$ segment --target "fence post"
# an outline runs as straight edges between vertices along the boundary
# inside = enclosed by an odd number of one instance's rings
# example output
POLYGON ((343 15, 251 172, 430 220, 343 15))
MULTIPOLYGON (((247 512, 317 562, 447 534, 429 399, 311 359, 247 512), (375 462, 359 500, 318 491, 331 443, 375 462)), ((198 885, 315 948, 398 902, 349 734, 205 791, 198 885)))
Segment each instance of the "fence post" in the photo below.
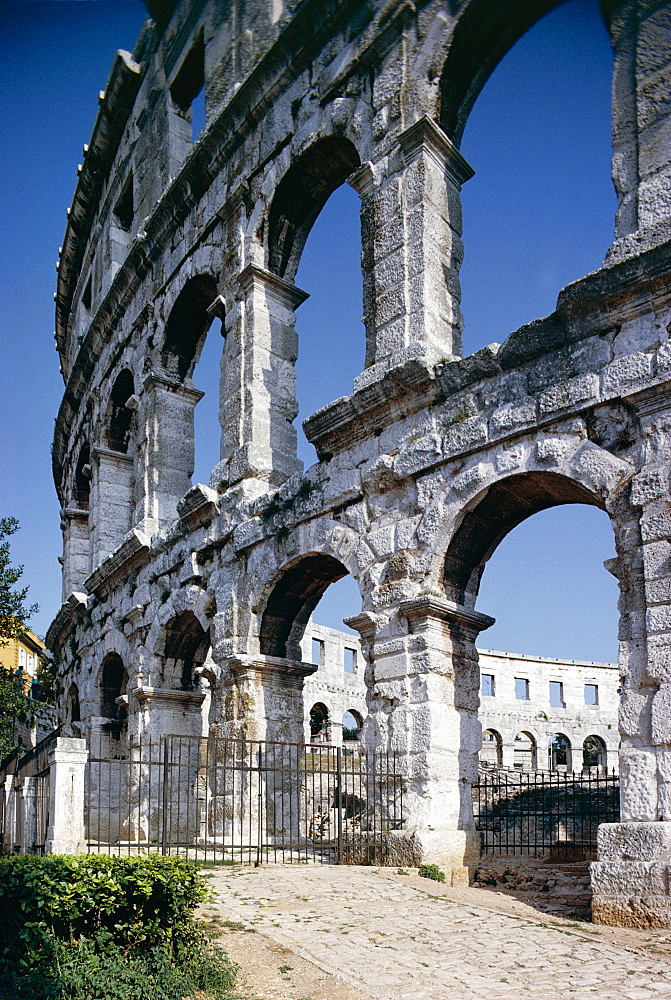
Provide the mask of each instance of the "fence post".
POLYGON ((76 854, 86 852, 86 839, 84 819, 84 790, 85 768, 88 757, 88 751, 86 741, 82 739, 59 737, 48 751, 48 762, 50 777, 49 820, 46 841, 44 847, 46 853, 76 854))
POLYGON ((21 812, 20 837, 19 848, 21 854, 31 853, 35 849, 37 824, 36 809, 36 779, 31 776, 24 776, 19 789, 17 807, 21 812))
POLYGON ((344 802, 346 802, 343 791, 342 758, 342 749, 339 745, 336 750, 337 784, 336 783, 337 795, 336 799, 337 807, 337 855, 338 863, 342 863, 342 811, 344 802))

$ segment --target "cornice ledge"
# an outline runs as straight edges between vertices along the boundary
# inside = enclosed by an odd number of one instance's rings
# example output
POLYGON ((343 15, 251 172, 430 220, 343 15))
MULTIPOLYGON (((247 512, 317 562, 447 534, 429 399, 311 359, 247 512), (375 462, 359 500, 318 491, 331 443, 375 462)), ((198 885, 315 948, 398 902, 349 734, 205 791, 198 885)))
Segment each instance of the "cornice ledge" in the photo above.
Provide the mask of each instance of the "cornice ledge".
POLYGON ((455 603, 433 595, 423 595, 417 598, 402 602, 399 608, 400 614, 407 618, 412 632, 422 631, 429 626, 431 619, 441 621, 449 626, 458 628, 474 635, 491 626, 495 623, 495 618, 473 611, 468 610, 462 606, 455 603))
POLYGON ((195 529, 212 521, 219 514, 219 495, 211 488, 199 483, 191 488, 177 504, 177 511, 180 518, 191 530, 195 529))
POLYGON ((88 606, 89 596, 80 592, 73 592, 62 605, 50 626, 45 637, 45 647, 53 652, 58 649, 73 623, 77 611, 81 608, 86 609, 88 606))
POLYGON ((111 555, 106 558, 103 562, 84 582, 85 588, 99 598, 106 596, 131 570, 148 564, 150 555, 150 545, 149 538, 138 529, 134 530, 111 555))

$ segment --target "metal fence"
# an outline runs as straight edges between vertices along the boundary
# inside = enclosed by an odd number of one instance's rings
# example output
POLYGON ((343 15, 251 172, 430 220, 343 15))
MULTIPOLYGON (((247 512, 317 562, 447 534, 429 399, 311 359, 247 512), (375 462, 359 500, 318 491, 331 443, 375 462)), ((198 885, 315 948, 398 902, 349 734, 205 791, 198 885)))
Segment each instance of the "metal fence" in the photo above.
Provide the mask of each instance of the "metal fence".
POLYGON ((389 832, 403 825, 403 786, 393 754, 367 751, 357 745, 351 747, 167 736, 159 741, 139 744, 127 750, 119 749, 118 756, 91 756, 87 766, 86 827, 89 852, 130 853, 154 852, 222 863, 249 863, 310 861, 347 864, 384 863, 389 853, 389 832))
POLYGON ((32 749, 21 756, 20 752, 3 762, 5 775, 11 775, 11 784, 9 792, 4 787, 1 811, 2 832, 1 837, 3 852, 22 851, 38 854, 44 854, 50 818, 50 797, 51 793, 50 770, 48 761, 49 753, 61 733, 61 726, 49 734, 32 749))
POLYGON ((549 856, 559 859, 572 860, 595 858, 597 829, 601 822, 619 822, 619 777, 614 774, 594 774, 582 776, 544 772, 513 772, 497 771, 490 774, 481 774, 477 783, 473 785, 473 793, 476 828, 481 833, 483 854, 549 856))

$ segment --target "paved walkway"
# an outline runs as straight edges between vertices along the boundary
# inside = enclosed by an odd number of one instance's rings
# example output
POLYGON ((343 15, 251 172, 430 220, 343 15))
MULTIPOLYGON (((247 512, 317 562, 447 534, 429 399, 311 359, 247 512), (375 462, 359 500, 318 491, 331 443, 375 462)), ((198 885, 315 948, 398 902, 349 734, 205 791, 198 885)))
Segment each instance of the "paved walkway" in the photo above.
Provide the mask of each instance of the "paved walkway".
MULTIPOLYGON (((279 955, 293 953, 356 990, 356 995, 381 1000, 565 1000, 649 1000, 671 1000, 671 963, 668 932, 619 932, 586 924, 552 919, 519 902, 477 889, 452 889, 413 875, 400 875, 390 869, 289 865, 237 870, 217 869, 211 874, 217 902, 207 906, 207 912, 234 927, 252 929, 269 939, 279 955)), ((307 993, 291 986, 291 971, 285 971, 286 988, 268 995, 309 1000, 307 993)), ((258 938, 247 932, 240 947, 254 950, 258 938)))

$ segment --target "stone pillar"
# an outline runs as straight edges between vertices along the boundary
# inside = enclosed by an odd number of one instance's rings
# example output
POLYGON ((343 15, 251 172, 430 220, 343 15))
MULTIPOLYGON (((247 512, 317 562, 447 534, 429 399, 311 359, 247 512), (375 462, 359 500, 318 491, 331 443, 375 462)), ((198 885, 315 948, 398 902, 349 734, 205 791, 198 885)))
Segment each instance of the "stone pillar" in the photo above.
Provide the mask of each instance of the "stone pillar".
POLYGON ((82 739, 59 737, 49 751, 48 762, 50 773, 49 822, 45 847, 45 853, 56 853, 73 854, 86 852, 86 838, 84 820, 85 786, 85 768, 88 757, 86 742, 82 739))
POLYGON ((507 739, 502 736, 501 763, 502 767, 510 770, 514 769, 514 744, 510 742, 510 738, 507 739))
MULTIPOLYGON (((366 367, 376 366, 379 372, 408 358, 429 356, 430 360, 461 357, 462 316, 459 305, 461 292, 458 275, 463 256, 460 187, 474 172, 441 128, 431 118, 423 117, 400 135, 398 151, 384 164, 366 164, 349 181, 362 197, 362 257, 364 280, 364 318, 367 334, 366 367)), ((365 372, 359 381, 371 377, 365 372)))
POLYGON ((594 922, 643 927, 671 927, 671 658, 671 513, 669 509, 669 428, 671 424, 671 405, 668 385, 659 385, 627 397, 627 402, 636 408, 641 427, 645 465, 632 482, 629 511, 617 519, 618 557, 607 565, 620 581, 620 663, 622 691, 619 714, 620 746, 620 823, 601 825, 598 838, 598 861, 592 864, 593 914, 594 922))
POLYGON ((132 456, 101 447, 94 447, 92 451, 92 485, 90 505, 90 521, 92 565, 97 566, 118 547, 131 527, 133 507, 133 469, 134 461, 132 456))
POLYGON ((4 802, 2 820, 2 852, 5 854, 12 854, 15 842, 15 800, 16 796, 15 781, 15 776, 12 774, 6 774, 4 780, 4 786, 3 790, 4 798, 4 802))
POLYGON ((251 477, 276 486, 303 469, 297 457, 297 437, 293 421, 297 415, 295 364, 298 347, 294 311, 307 297, 307 293, 255 264, 249 264, 238 278, 243 299, 226 313, 226 340, 221 402, 222 426, 222 461, 212 475, 229 485, 251 477))
POLYGON ((143 508, 141 516, 144 520, 144 529, 149 536, 159 529, 164 528, 177 518, 177 504, 190 488, 194 465, 194 407, 204 394, 188 379, 183 383, 177 383, 153 372, 144 382, 144 416, 145 438, 141 451, 144 455, 143 484, 143 508))
POLYGON ((21 813, 21 821, 20 828, 21 832, 19 846, 20 854, 33 853, 35 849, 37 827, 36 804, 36 781, 34 777, 25 776, 21 780, 21 785, 18 791, 19 795, 18 807, 21 813))
MULTIPOLYGON (((668 5, 643 4, 638 0, 627 0, 610 8, 610 32, 614 50, 613 97, 613 178, 618 196, 616 236, 621 239, 631 234, 656 228, 671 217, 671 165, 668 154, 671 137, 671 96, 668 82, 671 59, 668 42, 671 20, 668 5)), ((645 242, 632 242, 631 250, 645 249, 645 242)))
POLYGON ((404 864, 437 863, 449 873, 454 884, 467 884, 468 866, 477 863, 481 844, 474 826, 471 785, 476 779, 482 729, 477 714, 479 703, 479 668, 475 640, 480 631, 493 624, 493 619, 438 598, 428 596, 401 603, 398 614, 408 620, 409 634, 404 638, 380 639, 372 643, 365 613, 345 622, 361 632, 366 656, 370 664, 367 673, 369 715, 364 724, 362 740, 371 749, 375 744, 397 753, 408 782, 404 796, 405 828, 396 835, 394 863, 404 864))
POLYGON ((90 554, 89 519, 89 511, 76 508, 66 508, 61 511, 61 527, 63 535, 62 580, 62 599, 64 603, 72 592, 83 590, 83 583, 89 577, 91 563, 90 554))

